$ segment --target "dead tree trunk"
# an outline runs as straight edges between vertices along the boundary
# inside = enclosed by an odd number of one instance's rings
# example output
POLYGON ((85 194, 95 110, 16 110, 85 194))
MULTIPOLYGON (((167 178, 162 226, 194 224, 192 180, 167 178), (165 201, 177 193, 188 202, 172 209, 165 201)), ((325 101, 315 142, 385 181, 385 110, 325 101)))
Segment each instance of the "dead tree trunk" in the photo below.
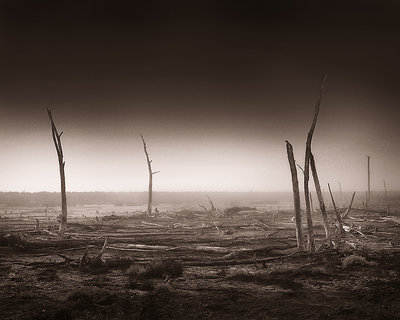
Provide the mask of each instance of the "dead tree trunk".
POLYGON ((354 199, 356 192, 353 192, 350 204, 346 211, 342 217, 343 218, 347 218, 350 212, 354 199))
POLYGON ((144 150, 148 167, 149 174, 148 199, 148 203, 147 212, 148 216, 151 216, 152 210, 152 181, 153 175, 159 173, 159 171, 153 172, 152 169, 152 165, 151 167, 152 160, 150 160, 149 155, 147 150, 147 146, 143 136, 140 132, 140 135, 142 139, 144 150))
POLYGON ((63 151, 61 141, 61 135, 64 133, 62 132, 59 134, 53 120, 52 114, 50 109, 48 107, 47 111, 51 124, 52 136, 55 147, 57 153, 59 165, 60 178, 61 186, 61 196, 62 208, 59 231, 60 236, 63 237, 67 222, 67 205, 66 196, 65 177, 65 173, 64 169, 65 165, 65 161, 63 159, 63 151))
POLYGON ((368 174, 368 186, 367 203, 367 207, 369 207, 371 203, 371 199, 370 182, 370 157, 368 154, 367 158, 368 174))
POLYGON ((311 148, 312 139, 318 117, 320 105, 322 97, 323 90, 327 77, 326 75, 322 82, 320 89, 319 95, 314 112, 314 116, 311 127, 309 131, 307 136, 305 156, 304 175, 304 189, 306 209, 307 216, 308 236, 308 246, 310 251, 313 252, 315 251, 315 243, 313 229, 313 224, 311 210, 310 206, 309 189, 309 171, 311 148))
POLYGON ((339 232, 340 233, 344 233, 343 225, 342 220, 340 214, 337 209, 335 201, 330 187, 330 185, 328 182, 328 187, 332 202, 335 214, 338 222, 339 232))
POLYGON ((385 200, 387 212, 388 215, 390 212, 390 211, 387 195, 387 191, 386 184, 385 180, 383 180, 385 195, 385 200))
POLYGON ((314 211, 313 202, 312 197, 312 193, 311 192, 309 193, 310 199, 310 207, 312 214, 314 211))
POLYGON ((292 180, 293 196, 294 202, 294 206, 296 225, 296 231, 297 245, 300 251, 304 251, 304 241, 301 217, 300 197, 298 179, 296 166, 294 157, 293 152, 293 148, 291 144, 286 139, 286 147, 291 174, 292 180))
POLYGON ((325 206, 320 184, 316 169, 314 157, 312 153, 310 153, 310 164, 313 177, 316 191, 319 202, 320 209, 322 216, 325 231, 327 240, 330 241, 330 235, 329 224, 325 206))

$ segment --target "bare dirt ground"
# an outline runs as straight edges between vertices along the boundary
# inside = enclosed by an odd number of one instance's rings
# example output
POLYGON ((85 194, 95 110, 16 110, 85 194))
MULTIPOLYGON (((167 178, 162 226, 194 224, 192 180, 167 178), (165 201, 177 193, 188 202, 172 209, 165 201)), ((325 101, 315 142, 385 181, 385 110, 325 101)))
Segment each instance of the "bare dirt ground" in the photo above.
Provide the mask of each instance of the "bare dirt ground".
MULTIPOLYGON (((142 214, 109 215, 102 218, 87 218, 71 219, 64 239, 59 239, 51 226, 42 224, 34 231, 31 224, 20 230, 13 228, 17 223, 9 217, 0 220, 0 319, 7 319, 400 319, 400 214, 387 214, 353 210, 347 224, 350 228, 343 237, 335 234, 333 238, 334 248, 329 248, 324 244, 324 236, 319 214, 315 212, 315 229, 318 252, 312 255, 297 252, 294 226, 291 212, 265 212, 250 210, 214 215, 193 211, 182 211, 163 213, 152 219, 142 214), (109 241, 102 257, 103 263, 78 266, 86 250, 92 261, 100 251, 107 236, 109 241), (142 272, 146 267, 169 260, 175 270, 151 273, 142 272)), ((332 221, 332 232, 336 228, 332 221)))

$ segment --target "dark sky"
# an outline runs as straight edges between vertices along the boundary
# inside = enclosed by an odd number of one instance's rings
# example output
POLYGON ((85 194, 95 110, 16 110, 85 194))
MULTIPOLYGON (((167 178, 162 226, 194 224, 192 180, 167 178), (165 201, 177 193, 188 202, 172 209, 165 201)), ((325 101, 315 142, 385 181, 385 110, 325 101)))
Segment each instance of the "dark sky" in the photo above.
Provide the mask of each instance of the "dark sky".
POLYGON ((298 162, 303 163, 304 144, 322 77, 329 73, 314 143, 314 151, 323 182, 342 183, 345 189, 365 190, 365 155, 371 154, 374 189, 381 189, 384 178, 390 188, 400 189, 398 161, 400 157, 399 100, 400 42, 400 6, 397 1, 86 1, 11 1, 0 1, 0 106, 1 110, 0 129, 0 190, 58 190, 57 164, 44 108, 50 106, 63 137, 67 168, 67 187, 71 190, 146 190, 146 170, 139 132, 147 139, 155 168, 161 170, 154 189, 165 190, 290 190, 290 180, 284 145, 285 138, 293 142, 298 162))

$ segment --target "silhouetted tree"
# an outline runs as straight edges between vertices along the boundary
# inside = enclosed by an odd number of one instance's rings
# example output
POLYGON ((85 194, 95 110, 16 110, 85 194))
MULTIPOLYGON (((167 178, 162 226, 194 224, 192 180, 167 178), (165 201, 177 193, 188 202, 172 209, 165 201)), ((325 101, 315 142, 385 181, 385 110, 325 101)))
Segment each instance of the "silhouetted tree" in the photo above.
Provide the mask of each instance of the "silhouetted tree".
POLYGON ((63 151, 61 141, 62 132, 59 134, 55 125, 52 115, 51 111, 48 107, 47 110, 48 116, 51 123, 52 136, 58 158, 60 176, 61 188, 61 194, 62 210, 60 220, 59 234, 60 234, 61 238, 64 234, 67 222, 67 201, 66 196, 65 177, 65 173, 64 169, 65 165, 65 161, 63 159, 63 151))
POLYGON ((310 164, 315 186, 317 196, 319 203, 320 209, 322 216, 326 237, 328 244, 331 244, 330 235, 329 224, 326 210, 324 202, 323 195, 320 184, 318 176, 314 158, 314 157, 311 151, 310 156, 310 164))
POLYGON ((308 182, 309 184, 309 170, 311 150, 312 137, 314 132, 318 117, 320 105, 322 97, 323 90, 327 77, 326 75, 323 80, 321 85, 318 99, 316 105, 313 119, 312 124, 307 136, 305 156, 304 175, 304 189, 306 209, 307 218, 308 234, 308 245, 311 252, 315 252, 315 243, 313 231, 313 224, 311 211, 310 204, 310 200, 309 196, 310 194, 309 187, 308 182))
POLYGON ((297 245, 300 251, 304 251, 304 241, 302 225, 301 216, 300 197, 297 172, 294 156, 293 153, 293 148, 289 141, 286 140, 286 148, 291 172, 292 182, 293 193, 294 205, 295 216, 296 226, 296 231, 297 245))
POLYGON ((159 173, 160 171, 153 172, 152 169, 152 165, 151 167, 152 160, 150 160, 149 155, 147 150, 147 146, 143 136, 140 132, 140 135, 142 139, 144 150, 148 167, 149 175, 149 185, 148 190, 149 188, 148 199, 147 215, 151 216, 152 210, 152 181, 153 175, 159 173))

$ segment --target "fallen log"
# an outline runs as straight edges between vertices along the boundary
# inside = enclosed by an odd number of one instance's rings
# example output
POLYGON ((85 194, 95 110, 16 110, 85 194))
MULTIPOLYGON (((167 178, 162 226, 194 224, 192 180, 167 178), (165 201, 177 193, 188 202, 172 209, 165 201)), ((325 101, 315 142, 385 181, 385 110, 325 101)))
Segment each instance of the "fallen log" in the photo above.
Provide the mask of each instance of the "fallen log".
MULTIPOLYGON (((301 251, 296 250, 296 251, 289 254, 271 257, 261 259, 257 259, 235 260, 217 260, 205 262, 201 261, 188 262, 183 265, 187 266, 199 266, 197 267, 206 266, 219 266, 240 265, 262 263, 288 258, 296 255, 301 256, 309 256, 309 254, 301 251)), ((296 246, 293 247, 296 248, 296 246)))

